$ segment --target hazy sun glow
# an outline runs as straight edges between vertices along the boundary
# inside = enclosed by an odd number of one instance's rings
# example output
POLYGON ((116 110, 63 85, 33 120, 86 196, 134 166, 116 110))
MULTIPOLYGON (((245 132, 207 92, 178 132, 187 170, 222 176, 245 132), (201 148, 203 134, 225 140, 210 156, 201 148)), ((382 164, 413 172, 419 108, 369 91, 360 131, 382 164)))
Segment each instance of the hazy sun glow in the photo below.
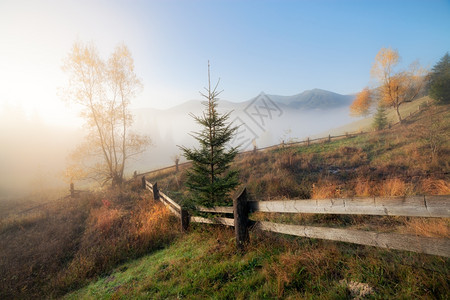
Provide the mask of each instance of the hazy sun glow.
POLYGON ((224 87, 222 98, 237 102, 248 100, 263 91, 269 94, 292 95, 309 89, 320 88, 344 94, 355 93, 366 84, 371 63, 376 52, 382 45, 397 48, 406 62, 420 57, 422 65, 432 65, 448 48, 449 4, 444 1, 415 1, 410 6, 401 1, 365 1, 359 5, 352 1, 308 1, 290 2, 268 1, 262 5, 257 1, 114 1, 2 0, 0 6, 0 104, 19 105, 29 113, 35 111, 47 122, 54 124, 78 125, 76 108, 66 106, 57 95, 58 88, 65 85, 65 75, 59 68, 75 40, 93 41, 103 57, 107 57, 117 43, 124 42, 130 49, 135 60, 136 72, 142 79, 144 91, 132 104, 136 107, 168 108, 191 99, 198 99, 198 92, 204 86, 206 62, 211 59, 213 76, 220 77, 224 87), (379 22, 382 14, 391 22, 379 22))
MULTIPOLYGON (((0 91, 0 108, 4 105, 21 107, 29 115, 37 115, 47 123, 75 127, 80 126, 77 107, 68 105, 60 99, 59 90, 67 84, 65 75, 61 69, 61 65, 75 39, 96 40, 99 36, 100 32, 98 27, 110 27, 112 32, 117 31, 114 21, 113 14, 103 7, 100 13, 94 13, 100 11, 95 3, 81 3, 54 1, 1 1, 0 6, 0 82, 2 83, 0 91)), ((97 39, 100 50, 110 47, 119 41, 112 35, 97 39)))

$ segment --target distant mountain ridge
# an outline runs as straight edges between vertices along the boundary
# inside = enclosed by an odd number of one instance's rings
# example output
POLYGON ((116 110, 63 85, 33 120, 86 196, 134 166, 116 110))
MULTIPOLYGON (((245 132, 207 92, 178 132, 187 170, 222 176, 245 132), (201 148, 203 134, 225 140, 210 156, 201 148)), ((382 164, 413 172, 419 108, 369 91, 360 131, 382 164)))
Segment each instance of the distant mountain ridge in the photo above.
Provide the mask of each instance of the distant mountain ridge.
MULTIPOLYGON (((255 144, 259 147, 270 146, 279 143, 283 140, 288 141, 302 139, 349 123, 353 120, 349 115, 349 106, 355 95, 343 95, 320 89, 314 89, 290 96, 270 95, 262 93, 246 101, 240 102, 233 102, 222 99, 218 101, 218 109, 220 113, 231 112, 229 121, 240 127, 240 130, 231 144, 236 146, 241 145, 240 151, 249 150, 255 144)), ((133 110, 134 119, 133 130, 150 137, 154 145, 143 155, 144 159, 143 164, 147 168, 160 168, 174 163, 170 158, 181 153, 177 145, 192 147, 197 145, 190 133, 202 130, 189 114, 201 115, 205 108, 201 99, 187 101, 168 109, 138 108, 133 110)), ((135 170, 139 170, 140 163, 129 167, 135 170)))
POLYGON ((329 91, 320 89, 314 89, 310 90, 307 90, 299 94, 294 95, 290 96, 268 95, 272 100, 278 103, 283 104, 291 108, 298 109, 326 109, 342 107, 351 105, 349 104, 354 100, 354 95, 343 95, 329 91))
MULTIPOLYGON (((307 110, 312 109, 321 109, 326 110, 345 107, 348 107, 354 99, 355 95, 344 95, 321 89, 317 89, 307 90, 301 93, 289 96, 277 95, 270 95, 263 92, 257 96, 242 102, 234 102, 221 99, 218 106, 223 109, 233 109, 245 107, 261 95, 264 94, 281 107, 287 107, 291 109, 307 110)), ((196 108, 193 110, 197 110, 200 108, 201 100, 190 100, 165 110, 168 111, 184 111, 188 109, 196 108)))

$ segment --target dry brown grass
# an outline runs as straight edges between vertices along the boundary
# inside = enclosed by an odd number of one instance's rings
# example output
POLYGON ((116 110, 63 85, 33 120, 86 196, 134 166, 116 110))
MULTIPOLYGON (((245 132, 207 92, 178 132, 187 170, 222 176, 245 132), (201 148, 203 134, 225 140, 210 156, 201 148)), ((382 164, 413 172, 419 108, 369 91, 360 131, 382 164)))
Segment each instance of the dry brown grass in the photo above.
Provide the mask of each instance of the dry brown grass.
POLYGON ((82 237, 77 253, 66 270, 60 273, 53 284, 64 291, 68 291, 75 287, 83 285, 88 279, 97 274, 105 272, 124 260, 139 256, 162 247, 174 238, 178 231, 174 218, 163 204, 143 198, 132 209, 127 211, 117 208, 104 206, 98 209, 92 210, 87 223, 87 228, 82 237))
POLYGON ((410 233, 415 234, 421 236, 431 237, 450 238, 450 220, 446 219, 440 219, 418 218, 412 218, 406 221, 406 225, 404 229, 405 233, 410 233))
POLYGON ((320 181, 317 183, 312 185, 312 199, 317 199, 336 198, 340 198, 341 196, 341 188, 334 182, 320 181))
POLYGON ((88 213, 89 202, 84 199, 72 199, 72 201, 58 201, 49 206, 42 207, 35 211, 30 211, 28 215, 22 215, 18 218, 4 220, 0 234, 0 268, 2 275, 0 282, 0 298, 6 299, 11 298, 39 298, 48 293, 48 282, 67 262, 75 252, 80 233, 84 230, 84 226, 88 213))
POLYGON ((449 182, 442 179, 427 178, 421 181, 421 188, 424 193, 431 195, 449 195, 450 193, 450 184, 449 182))
POLYGON ((395 178, 391 179, 384 180, 375 188, 377 196, 402 196, 411 194, 413 188, 411 184, 406 183, 404 180, 398 178, 395 178))
POLYGON ((151 251, 162 247, 171 241, 178 233, 178 226, 174 225, 176 221, 162 204, 149 199, 148 195, 132 192, 103 191, 76 199, 66 199, 16 218, 12 217, 2 220, 0 230, 0 268, 2 275, 0 282, 0 299, 17 298, 33 298, 56 297, 84 284, 91 278, 110 270, 119 263, 145 254, 151 251))
POLYGON ((373 190, 372 186, 371 181, 366 178, 362 178, 361 180, 356 180, 355 182, 354 189, 355 195, 362 197, 368 197, 373 195, 373 190))

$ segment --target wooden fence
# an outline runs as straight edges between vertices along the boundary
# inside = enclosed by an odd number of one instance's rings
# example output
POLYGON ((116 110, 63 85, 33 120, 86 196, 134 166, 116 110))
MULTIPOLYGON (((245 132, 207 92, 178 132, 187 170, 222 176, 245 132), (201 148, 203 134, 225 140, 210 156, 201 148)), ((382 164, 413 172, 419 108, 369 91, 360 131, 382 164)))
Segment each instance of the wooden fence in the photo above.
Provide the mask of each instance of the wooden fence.
POLYGON ((233 207, 215 207, 211 208, 197 207, 198 211, 206 213, 217 213, 223 215, 233 215, 233 218, 225 217, 206 218, 195 216, 189 216, 188 212, 162 192, 158 190, 156 183, 152 185, 142 176, 142 188, 152 191, 154 199, 162 201, 180 220, 181 230, 186 232, 190 222, 196 223, 219 224, 235 227, 236 243, 238 248, 243 250, 249 239, 249 228, 255 228, 261 230, 304 237, 330 240, 400 250, 450 257, 450 238, 442 238, 423 237, 414 235, 345 229, 311 226, 290 225, 264 221, 253 221, 249 219, 249 213, 256 212, 299 213, 326 214, 374 215, 383 216, 396 216, 444 218, 450 217, 450 196, 418 196, 396 197, 381 197, 334 199, 266 201, 248 201, 245 187, 233 201, 233 207))

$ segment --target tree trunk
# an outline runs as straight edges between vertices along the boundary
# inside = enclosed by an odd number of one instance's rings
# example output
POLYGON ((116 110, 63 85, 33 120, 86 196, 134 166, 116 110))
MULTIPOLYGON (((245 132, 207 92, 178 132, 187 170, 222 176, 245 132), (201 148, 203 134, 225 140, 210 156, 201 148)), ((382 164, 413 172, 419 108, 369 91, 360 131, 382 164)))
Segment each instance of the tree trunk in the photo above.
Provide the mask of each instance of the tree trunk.
POLYGON ((402 119, 399 111, 399 106, 396 106, 396 112, 400 125, 402 123, 402 119))

